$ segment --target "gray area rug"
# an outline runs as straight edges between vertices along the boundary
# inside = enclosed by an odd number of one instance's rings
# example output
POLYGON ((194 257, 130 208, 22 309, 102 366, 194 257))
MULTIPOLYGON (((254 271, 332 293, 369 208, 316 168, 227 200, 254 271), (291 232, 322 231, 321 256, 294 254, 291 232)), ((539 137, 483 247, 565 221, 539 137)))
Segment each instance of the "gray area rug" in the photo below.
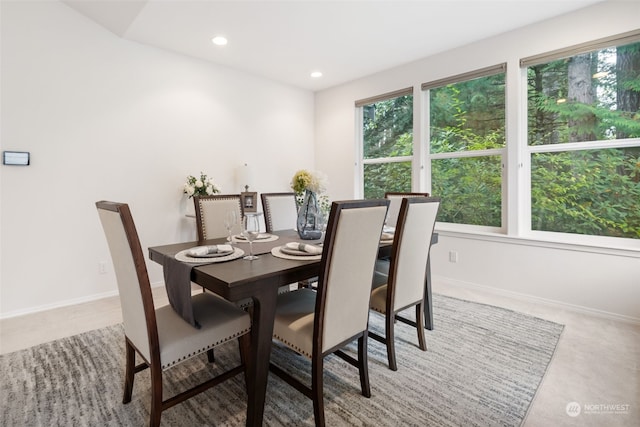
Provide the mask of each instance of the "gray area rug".
MULTIPOLYGON (((327 426, 519 426, 523 421, 552 357, 563 329, 562 325, 504 309, 434 294, 435 331, 426 331, 428 352, 418 350, 415 329, 401 323, 396 326, 396 345, 399 371, 393 372, 387 368, 385 346, 369 339, 369 364, 372 396, 369 400, 361 395, 357 370, 334 355, 325 359, 325 404, 327 426)), ((115 325, 0 356, 0 426, 147 426, 150 403, 148 370, 136 376, 132 403, 125 405, 121 404, 124 350, 122 325, 115 325)), ((161 419, 164 426, 240 426, 245 424, 246 397, 242 375, 232 379, 164 412, 161 419)), ((314 425, 312 402, 275 376, 269 375, 264 426, 314 425)), ((234 342, 216 348, 216 365, 207 364, 206 354, 192 359, 165 373, 165 397, 207 378, 214 372, 238 362, 238 345, 234 342)), ((271 359, 281 366, 300 373, 300 379, 309 379, 310 363, 304 358, 275 345, 271 359)), ((372 313, 370 323, 373 330, 383 332, 383 317, 372 313)))

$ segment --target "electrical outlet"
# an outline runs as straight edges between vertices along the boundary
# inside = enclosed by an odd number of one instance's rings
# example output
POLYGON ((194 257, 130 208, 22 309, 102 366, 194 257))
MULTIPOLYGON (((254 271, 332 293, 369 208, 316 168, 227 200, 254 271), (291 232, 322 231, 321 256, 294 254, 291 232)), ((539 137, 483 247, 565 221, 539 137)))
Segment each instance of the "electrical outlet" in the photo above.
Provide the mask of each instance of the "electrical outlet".
POLYGON ((107 274, 107 262, 105 261, 100 261, 98 267, 99 273, 102 274, 107 274))
POLYGON ((452 263, 457 263, 458 261, 458 252, 456 251, 449 251, 449 261, 452 263))

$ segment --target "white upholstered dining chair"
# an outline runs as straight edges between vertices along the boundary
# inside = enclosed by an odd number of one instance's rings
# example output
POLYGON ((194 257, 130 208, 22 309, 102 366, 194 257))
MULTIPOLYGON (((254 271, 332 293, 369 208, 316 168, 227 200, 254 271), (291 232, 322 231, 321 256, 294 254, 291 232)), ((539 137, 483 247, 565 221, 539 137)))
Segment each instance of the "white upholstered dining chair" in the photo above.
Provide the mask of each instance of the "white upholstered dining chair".
POLYGON ((385 192, 384 197, 390 201, 389 209, 385 223, 386 226, 392 227, 396 226, 400 208, 402 200, 405 198, 422 197, 428 197, 430 193, 410 192, 385 192))
POLYGON ((402 199, 395 232, 388 275, 375 271, 371 300, 371 310, 385 315, 385 338, 372 332, 368 333, 372 338, 386 344, 389 368, 397 371, 394 340, 394 327, 396 319, 416 327, 420 349, 426 351, 424 331, 424 313, 425 283, 432 236, 441 198, 418 197, 402 199), (398 315, 399 311, 415 306, 416 318, 415 322, 398 315))
MULTIPOLYGON (((386 192, 384 197, 390 201, 389 209, 385 221, 385 227, 396 227, 401 204, 404 198, 425 197, 429 197, 429 193, 413 192, 386 192)), ((389 258, 380 258, 376 263, 376 271, 388 274, 389 264, 389 258)))
MULTIPOLYGON (((278 193, 261 193, 262 206, 264 211, 266 231, 270 233, 274 231, 285 230, 293 230, 297 228, 297 213, 296 196, 294 192, 280 192, 278 193)), ((280 289, 290 289, 292 285, 297 288, 302 287, 309 287, 318 280, 315 278, 311 278, 280 289)))
MULTIPOLYGON (((196 224, 198 241, 202 242, 206 240, 227 237, 228 233, 225 226, 225 216, 228 211, 235 210, 239 221, 238 228, 240 225, 244 211, 242 206, 240 194, 229 194, 223 195, 217 194, 208 196, 195 196, 194 201, 196 213, 196 224)), ((236 305, 242 308, 249 308, 252 304, 252 298, 245 298, 236 302, 236 305)), ((289 286, 284 286, 280 288, 279 292, 289 292, 289 286)), ((214 352, 210 352, 211 358, 214 352)), ((239 228, 236 232, 241 232, 239 228)))
POLYGON ((225 195, 217 194, 208 196, 194 196, 194 200, 196 216, 197 235, 200 242, 205 240, 226 237, 228 236, 228 232, 225 226, 225 216, 228 211, 236 211, 238 220, 240 222, 244 213, 242 206, 240 194, 227 194, 225 195))
POLYGON ((188 390, 163 401, 163 371, 228 341, 238 339, 240 345, 241 361, 248 352, 251 323, 249 314, 230 303, 209 293, 198 294, 192 298, 193 311, 200 325, 198 330, 180 317, 169 305, 155 309, 144 257, 132 216, 128 204, 100 201, 96 205, 111 254, 120 297, 125 332, 126 366, 123 399, 124 404, 131 402, 135 374, 150 367, 151 390, 150 427, 160 426, 161 412, 238 374, 245 372, 244 362, 188 390), (143 360, 136 366, 136 353, 143 360))
MULTIPOLYGON (((225 216, 228 211, 235 211, 238 219, 238 224, 236 227, 236 233, 240 232, 243 211, 240 194, 217 194, 206 196, 193 196, 195 206, 197 238, 201 245, 204 240, 228 237, 229 233, 226 228, 225 223, 225 216)), ((243 308, 251 305, 251 299, 245 299, 236 303, 243 308)), ((211 358, 214 352, 209 352, 211 358)))
POLYGON ((334 353, 358 368, 362 395, 369 398, 371 394, 368 374, 367 347, 369 305, 374 264, 377 256, 380 237, 389 202, 385 200, 364 200, 358 201, 333 202, 331 209, 323 250, 317 291, 305 288, 278 296, 273 337, 294 351, 311 359, 311 387, 301 382, 282 368, 271 362, 270 370, 308 397, 312 399, 316 426, 324 426, 323 374, 325 356, 334 353), (358 356, 356 360, 339 349, 358 339, 358 356))
POLYGON ((295 193, 291 192, 283 192, 279 193, 261 193, 262 205, 265 217, 265 225, 267 233, 280 230, 292 230, 296 228, 297 216, 297 208, 296 204, 295 193))

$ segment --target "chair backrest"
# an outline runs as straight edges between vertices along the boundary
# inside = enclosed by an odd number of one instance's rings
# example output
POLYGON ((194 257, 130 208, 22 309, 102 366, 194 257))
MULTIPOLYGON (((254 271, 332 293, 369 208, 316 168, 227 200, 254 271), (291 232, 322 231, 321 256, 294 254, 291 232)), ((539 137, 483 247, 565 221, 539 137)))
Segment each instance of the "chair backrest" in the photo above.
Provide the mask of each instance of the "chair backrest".
POLYGON ((431 244, 431 240, 440 203, 440 198, 434 197, 419 197, 402 199, 392 250, 391 262, 389 268, 389 274, 387 294, 391 299, 387 301, 387 313, 410 306, 421 300, 424 296, 427 265, 431 244))
POLYGON ((267 232, 282 230, 295 229, 297 221, 297 208, 296 204, 295 193, 291 192, 285 192, 283 193, 261 193, 262 204, 265 216, 265 224, 267 232))
POLYGON ((429 193, 398 192, 386 192, 384 197, 390 201, 387 217, 385 222, 387 226, 392 227, 396 226, 401 203, 404 198, 423 197, 428 197, 429 193))
POLYGON ((154 307, 150 284, 144 257, 134 222, 128 204, 105 201, 98 201, 96 205, 109 248, 117 281, 122 310, 125 335, 138 350, 146 360, 152 363, 152 353, 159 358, 157 327, 154 307))
POLYGON ((226 213, 231 210, 236 210, 240 222, 243 212, 240 194, 228 194, 226 195, 194 196, 198 240, 201 241, 211 239, 226 237, 228 236, 224 221, 226 213))
POLYGON ((314 332, 314 349, 320 349, 323 353, 341 344, 368 328, 369 305, 374 267, 378 252, 381 233, 389 203, 387 199, 332 202, 325 239, 318 284, 318 292, 316 302, 314 332))

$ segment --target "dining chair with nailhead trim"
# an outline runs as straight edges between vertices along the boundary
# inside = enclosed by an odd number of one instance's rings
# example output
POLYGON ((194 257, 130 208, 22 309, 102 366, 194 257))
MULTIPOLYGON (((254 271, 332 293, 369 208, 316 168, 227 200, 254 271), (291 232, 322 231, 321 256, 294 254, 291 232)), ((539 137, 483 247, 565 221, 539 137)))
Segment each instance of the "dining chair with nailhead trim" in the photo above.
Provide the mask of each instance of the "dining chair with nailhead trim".
POLYGON ((125 335, 126 361, 123 400, 125 404, 131 401, 135 374, 150 367, 151 394, 150 427, 160 426, 161 412, 240 373, 246 374, 245 356, 249 351, 251 322, 248 313, 223 299, 208 293, 196 294, 192 299, 194 314, 201 326, 198 330, 180 317, 169 305, 155 309, 145 261, 136 228, 128 204, 100 200, 96 205, 112 258, 121 302, 125 335), (184 361, 208 351, 219 345, 237 339, 240 347, 240 364, 188 390, 163 401, 163 371, 175 367, 184 361), (136 354, 143 360, 136 366, 136 354))
POLYGON ((324 358, 332 352, 359 369, 362 396, 371 397, 368 372, 367 353, 368 320, 372 278, 383 224, 389 201, 381 199, 338 202, 332 203, 323 249, 317 291, 305 288, 278 296, 273 335, 275 339, 296 352, 311 359, 311 387, 303 383, 274 362, 270 363, 270 370, 313 401, 315 426, 325 426, 323 389, 324 358), (357 359, 341 351, 342 347, 358 339, 358 354, 357 359))
POLYGON ((391 227, 396 227, 396 225, 402 200, 405 198, 424 197, 429 197, 429 193, 411 192, 385 192, 384 197, 390 201, 389 209, 387 215, 387 217, 385 221, 385 225, 391 227))
POLYGON ((394 371, 398 370, 395 352, 394 333, 395 321, 399 320, 416 328, 418 337, 419 347, 423 352, 427 350, 424 333, 424 321, 425 283, 432 236, 441 199, 437 197, 415 197, 402 199, 394 235, 389 266, 385 274, 376 269, 372 283, 371 304, 372 310, 385 316, 385 337, 372 332, 368 333, 372 338, 386 345, 389 368, 394 371), (415 306, 416 321, 400 316, 399 312, 415 306))
MULTIPOLYGON (((270 233, 274 231, 287 230, 294 230, 297 226, 297 215, 296 194, 293 192, 276 192, 274 193, 261 193, 261 198, 265 221, 266 232, 270 233)), ((317 277, 299 282, 290 286, 286 285, 282 288, 290 289, 293 285, 295 288, 310 287, 317 282, 317 277)))
POLYGON ((236 211, 238 220, 237 230, 238 232, 244 213, 242 206, 240 194, 216 194, 207 196, 194 196, 194 200, 196 216, 197 234, 199 243, 205 240, 227 237, 228 233, 225 226, 225 216, 228 211, 236 211))
MULTIPOLYGON (((401 203, 404 198, 425 197, 429 197, 429 193, 419 192, 385 192, 384 197, 390 201, 389 209, 385 221, 385 227, 391 227, 395 228, 397 224, 401 203)), ((388 258, 379 258, 376 263, 376 272, 386 274, 388 274, 390 259, 388 258)))
POLYGON ((261 193, 261 197, 265 220, 265 226, 268 233, 281 230, 294 230, 297 226, 297 208, 296 204, 295 193, 291 192, 281 192, 279 193, 261 193))

